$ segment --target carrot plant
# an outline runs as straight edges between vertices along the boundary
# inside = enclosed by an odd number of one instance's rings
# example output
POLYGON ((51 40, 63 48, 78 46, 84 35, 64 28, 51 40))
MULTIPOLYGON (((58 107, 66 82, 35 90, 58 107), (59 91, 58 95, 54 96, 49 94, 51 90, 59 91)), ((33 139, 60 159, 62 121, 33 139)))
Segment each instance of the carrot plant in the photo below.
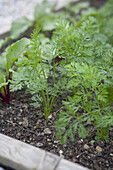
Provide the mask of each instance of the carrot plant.
POLYGON ((63 75, 60 69, 59 68, 63 67, 63 61, 56 63, 55 60, 56 56, 57 56, 55 47, 54 49, 51 43, 50 45, 50 40, 44 37, 44 35, 40 34, 38 35, 40 28, 36 28, 31 35, 31 41, 27 50, 24 55, 25 56, 20 57, 18 61, 16 63, 18 68, 16 72, 13 75, 11 90, 14 91, 20 89, 21 89, 26 86, 27 88, 27 92, 32 94, 33 95, 32 100, 35 101, 34 104, 36 106, 41 106, 42 102, 43 104, 43 108, 45 119, 47 119, 51 112, 51 110, 59 95, 61 95, 65 88, 65 85, 67 80, 63 75))
MULTIPOLYGON (((71 141, 75 141, 75 134, 78 133, 80 137, 84 138, 87 136, 91 135, 90 126, 91 125, 95 126, 96 132, 95 139, 101 139, 105 140, 109 138, 109 131, 112 126, 113 118, 113 110, 112 106, 113 102, 113 75, 112 77, 113 70, 112 65, 113 67, 113 57, 112 36, 113 32, 111 28, 112 26, 113 14, 111 8, 113 0, 109 0, 95 15, 95 19, 91 17, 87 14, 85 20, 83 17, 83 21, 80 21, 76 27, 77 29, 74 28, 73 33, 74 31, 73 41, 71 41, 69 50, 66 51, 66 47, 63 39, 62 43, 65 47, 65 54, 72 54, 73 58, 71 56, 71 62, 65 65, 65 73, 67 73, 68 78, 68 82, 66 88, 72 93, 67 98, 67 100, 63 100, 64 110, 59 113, 59 118, 56 124, 56 137, 60 140, 62 144, 66 143, 68 137, 71 141), (106 21, 109 26, 110 27, 106 27, 106 21)), ((67 44, 69 44, 69 38, 67 44)))
POLYGON ((107 139, 109 130, 112 125, 113 117, 113 113, 111 104, 113 103, 113 99, 111 97, 113 94, 113 88, 110 81, 107 78, 107 71, 103 70, 101 70, 96 66, 89 65, 88 63, 78 63, 72 62, 72 63, 66 66, 67 73, 70 79, 67 85, 67 88, 72 89, 73 93, 70 97, 69 95, 67 101, 63 101, 63 103, 65 107, 65 111, 62 111, 59 116, 59 120, 57 121, 56 128, 57 132, 56 134, 57 138, 61 140, 62 143, 65 143, 68 137, 73 141, 75 140, 74 135, 77 131, 79 135, 79 136, 83 138, 91 134, 90 127, 89 125, 93 125, 92 124, 96 127, 97 131, 96 135, 96 139, 107 139), (105 121, 106 118, 106 123, 105 121))

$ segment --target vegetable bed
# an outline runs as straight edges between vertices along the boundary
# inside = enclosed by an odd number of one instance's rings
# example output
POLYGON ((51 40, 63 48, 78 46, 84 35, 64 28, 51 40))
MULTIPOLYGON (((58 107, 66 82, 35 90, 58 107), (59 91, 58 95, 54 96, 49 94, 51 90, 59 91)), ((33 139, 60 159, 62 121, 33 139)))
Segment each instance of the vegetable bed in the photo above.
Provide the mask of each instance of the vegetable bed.
POLYGON ((54 5, 52 6, 45 1, 43 3, 43 12, 38 10, 42 7, 37 6, 34 13, 35 19, 34 25, 31 24, 30 27, 35 27, 30 36, 30 38, 22 38, 17 41, 18 36, 22 33, 22 28, 17 35, 13 28, 12 37, 6 39, 2 44, 0 60, 0 129, 0 133, 7 135, 22 141, 38 147, 65 158, 66 159, 92 169, 101 170, 101 169, 112 170, 113 168, 113 83, 113 67, 113 11, 113 0, 108 0, 102 7, 98 9, 91 7, 88 2, 77 3, 76 5, 71 4, 66 6, 63 10, 54 13, 54 5), (6 47, 9 39, 11 39, 14 43, 6 47), (45 17, 46 12, 48 13, 49 10, 49 14, 45 17), (38 11, 41 14, 38 16, 38 11))

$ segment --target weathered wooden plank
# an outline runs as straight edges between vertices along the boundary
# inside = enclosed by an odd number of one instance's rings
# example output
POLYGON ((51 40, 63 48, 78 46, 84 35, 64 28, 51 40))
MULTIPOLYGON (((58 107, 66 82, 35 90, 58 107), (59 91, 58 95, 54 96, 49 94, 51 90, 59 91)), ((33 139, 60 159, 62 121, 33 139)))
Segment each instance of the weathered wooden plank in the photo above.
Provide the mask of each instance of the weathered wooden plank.
POLYGON ((17 140, 7 136, 0 134, 0 164, 13 168, 17 170, 89 170, 77 164, 72 163, 59 157, 55 155, 50 153, 43 150, 30 145, 17 140))
POLYGON ((61 158, 55 155, 48 152, 46 152, 46 154, 44 158, 41 163, 40 162, 39 169, 37 170, 55 170, 59 163, 61 158))
POLYGON ((58 170, 88 170, 88 168, 83 167, 77 164, 71 162, 64 159, 62 159, 59 164, 57 168, 55 169, 58 170))
POLYGON ((14 168, 18 170, 51 170, 55 169, 55 168, 59 162, 60 158, 59 157, 49 153, 45 153, 47 152, 40 149, 24 143, 20 141, 14 139, 4 135, 0 134, 0 163, 1 163, 7 166, 14 168))

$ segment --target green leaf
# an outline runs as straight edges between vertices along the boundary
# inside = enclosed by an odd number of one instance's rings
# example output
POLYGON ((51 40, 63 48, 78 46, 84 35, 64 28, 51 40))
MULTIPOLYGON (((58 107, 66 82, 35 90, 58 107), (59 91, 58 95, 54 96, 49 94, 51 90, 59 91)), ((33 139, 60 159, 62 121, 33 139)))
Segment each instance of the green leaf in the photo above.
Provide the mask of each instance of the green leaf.
POLYGON ((15 43, 14 43, 6 49, 6 65, 7 77, 9 73, 9 70, 12 66, 14 62, 18 59, 19 56, 23 54, 25 47, 25 46, 29 44, 30 40, 26 38, 24 38, 20 40, 15 43))
POLYGON ((88 134, 88 133, 85 128, 82 124, 79 124, 79 126, 78 133, 81 138, 85 138, 88 134))
POLYGON ((79 13, 81 9, 88 8, 89 8, 90 4, 89 2, 80 2, 80 3, 73 5, 69 5, 71 4, 67 5, 67 7, 66 8, 74 14, 75 14, 79 13))
POLYGON ((64 7, 69 3, 79 1, 77 0, 64 0, 66 1, 62 0, 57 0, 57 4, 55 9, 58 10, 64 7))
POLYGON ((48 16, 44 17, 42 25, 42 30, 45 31, 50 31, 56 28, 57 17, 55 17, 55 14, 51 15, 49 14, 48 16))
POLYGON ((67 133, 65 133, 61 139, 60 141, 63 146, 66 142, 67 140, 67 133))
POLYGON ((39 33, 38 38, 42 44, 43 45, 45 45, 41 47, 43 47, 42 50, 44 49, 46 43, 50 43, 50 40, 47 36, 46 38, 44 34, 40 34, 39 33))
POLYGON ((47 15, 51 12, 53 11, 55 4, 55 2, 51 2, 51 3, 45 0, 41 3, 38 3, 35 8, 34 13, 34 17, 37 22, 41 19, 43 19, 41 18, 47 15))
POLYGON ((4 44, 11 39, 13 38, 11 37, 6 37, 4 41, 4 39, 0 39, 0 50, 4 44))
POLYGON ((75 138, 74 139, 73 129, 73 125, 70 125, 68 132, 69 137, 72 142, 74 142, 75 138))
POLYGON ((5 76, 0 74, 0 90, 3 94, 4 92, 4 91, 2 87, 3 87, 7 86, 9 82, 7 81, 6 83, 6 79, 5 76))
POLYGON ((95 144, 95 140, 94 140, 89 141, 93 144, 94 142, 95 144))
POLYGON ((5 40, 1 39, 0 40, 0 50, 1 48, 5 43, 5 40))
POLYGON ((90 7, 86 10, 84 10, 80 13, 82 14, 81 19, 85 18, 87 16, 95 16, 97 14, 97 10, 95 8, 91 7, 90 7))
POLYGON ((5 75, 6 69, 6 52, 4 52, 0 57, 0 73, 4 73, 5 75))
POLYGON ((5 76, 4 75, 0 75, 0 89, 6 81, 5 76))
POLYGON ((17 19, 12 23, 11 30, 11 37, 14 39, 18 38, 19 36, 29 28, 32 27, 34 22, 25 17, 22 17, 17 19))

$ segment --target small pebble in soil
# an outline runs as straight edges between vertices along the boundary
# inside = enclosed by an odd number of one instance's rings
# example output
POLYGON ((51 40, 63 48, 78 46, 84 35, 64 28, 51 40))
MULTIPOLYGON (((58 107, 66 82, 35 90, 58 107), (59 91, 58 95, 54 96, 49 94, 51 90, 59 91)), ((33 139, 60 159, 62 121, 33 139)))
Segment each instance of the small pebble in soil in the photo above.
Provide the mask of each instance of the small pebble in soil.
POLYGON ((63 154, 63 151, 61 150, 60 149, 59 154, 63 154))
POLYGON ((86 143, 84 146, 84 150, 85 148, 86 150, 90 148, 89 147, 86 143))
POLYGON ((100 146, 96 146, 96 150, 98 153, 102 152, 102 148, 100 146))
POLYGON ((80 144, 83 142, 83 139, 82 139, 77 142, 80 144))
POLYGON ((23 120, 22 124, 24 127, 28 127, 28 119, 27 118, 23 118, 23 120))
POLYGON ((38 121, 37 119, 37 125, 38 125, 43 121, 39 119, 38 121))
POLYGON ((43 143, 37 143, 36 146, 39 147, 43 146, 43 143))
POLYGON ((48 118, 49 119, 53 118, 52 117, 52 114, 50 114, 48 118))
POLYGON ((20 134, 18 131, 17 136, 21 136, 21 132, 20 134))
POLYGON ((111 154, 109 155, 113 157, 113 153, 109 153, 111 154))
POLYGON ((59 141, 54 141, 54 145, 55 144, 59 143, 59 141))
POLYGON ((17 124, 16 123, 12 123, 13 127, 17 124))
POLYGON ((44 133, 48 135, 52 133, 49 128, 45 128, 47 129, 44 129, 44 133))
POLYGON ((22 113, 22 111, 24 110, 20 109, 20 113, 22 113))
POLYGON ((61 149, 59 152, 61 158, 64 158, 63 151, 61 149))
POLYGON ((22 122, 17 123, 20 125, 22 125, 22 122))

